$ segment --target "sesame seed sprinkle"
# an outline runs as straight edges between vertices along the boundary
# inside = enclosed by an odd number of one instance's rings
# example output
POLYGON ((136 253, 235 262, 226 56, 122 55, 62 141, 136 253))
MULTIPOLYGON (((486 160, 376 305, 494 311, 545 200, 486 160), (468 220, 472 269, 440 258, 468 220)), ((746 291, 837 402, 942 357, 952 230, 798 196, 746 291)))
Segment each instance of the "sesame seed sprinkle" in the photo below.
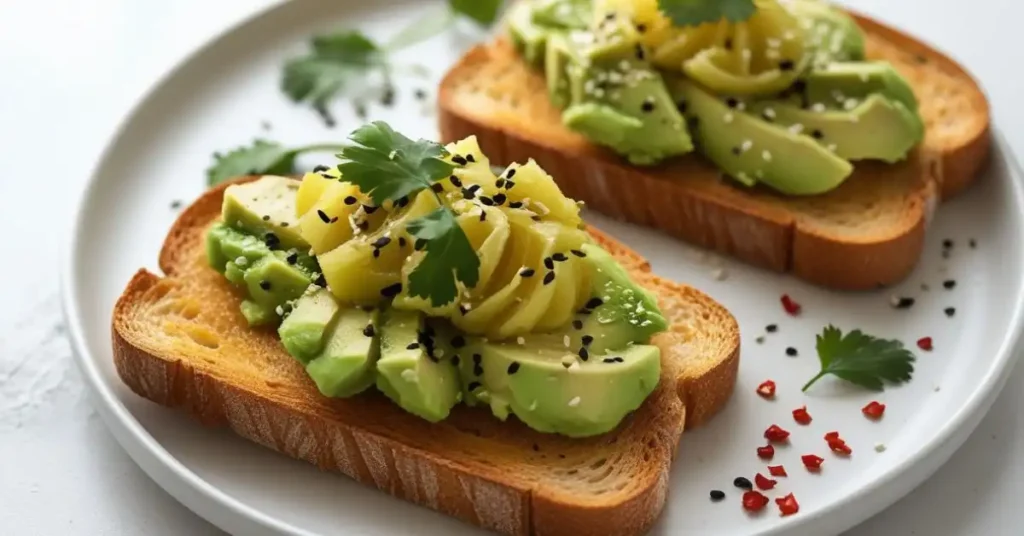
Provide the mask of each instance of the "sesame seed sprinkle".
POLYGON ((581 400, 580 396, 575 396, 575 397, 571 399, 568 403, 569 408, 570 407, 577 407, 579 404, 581 400))

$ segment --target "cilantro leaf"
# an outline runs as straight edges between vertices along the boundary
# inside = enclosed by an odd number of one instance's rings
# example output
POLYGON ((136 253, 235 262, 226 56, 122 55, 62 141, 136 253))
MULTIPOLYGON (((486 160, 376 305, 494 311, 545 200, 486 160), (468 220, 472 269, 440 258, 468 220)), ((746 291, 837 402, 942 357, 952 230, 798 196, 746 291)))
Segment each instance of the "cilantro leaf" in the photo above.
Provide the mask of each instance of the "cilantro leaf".
POLYGON ((469 240, 459 225, 452 211, 447 207, 442 206, 426 215, 411 221, 407 226, 407 231, 418 240, 425 241, 425 256, 409 275, 409 292, 411 296, 429 299, 432 306, 440 306, 451 302, 457 297, 458 291, 455 279, 470 287, 477 285, 479 274, 479 259, 469 240))
POLYGON ((208 186, 214 186, 232 178, 247 175, 287 175, 295 172, 295 162, 298 155, 305 152, 318 151, 337 151, 343 148, 339 145, 325 144, 293 148, 288 148, 276 142, 257 139, 252 145, 235 149, 225 154, 214 153, 214 162, 207 170, 208 186))
POLYGON ((502 3, 502 0, 449 0, 449 5, 454 12, 468 17, 482 26, 489 26, 496 20, 498 11, 502 3))
POLYGON ((288 61, 285 66, 281 83, 282 90, 295 102, 309 101, 318 107, 322 107, 343 88, 348 80, 372 68, 384 65, 384 56, 382 50, 370 39, 359 31, 348 31, 324 36, 317 36, 312 39, 312 51, 306 56, 288 61))
POLYGON ((852 331, 844 336, 839 329, 829 324, 817 338, 816 346, 822 370, 803 387, 804 392, 820 378, 828 374, 832 374, 851 383, 874 390, 883 390, 884 382, 901 383, 911 380, 915 356, 898 341, 877 338, 857 330, 852 331))
POLYGON ((287 174, 293 171, 297 151, 286 148, 280 144, 263 140, 255 140, 252 146, 237 148, 225 154, 215 153, 213 164, 208 168, 207 173, 208 185, 213 186, 232 178, 245 175, 276 174, 287 174))
POLYGON ((753 0, 658 0, 659 9, 672 20, 674 25, 682 27, 695 26, 705 23, 718 21, 724 18, 731 22, 740 22, 748 19, 755 13, 756 8, 753 0))
POLYGON ((386 122, 376 121, 356 130, 349 136, 354 145, 343 148, 339 156, 343 161, 338 167, 346 180, 356 185, 373 200, 377 206, 389 200, 395 201, 429 187, 438 180, 448 177, 455 166, 440 159, 448 153, 440 144, 424 140, 414 141, 395 131, 386 122))

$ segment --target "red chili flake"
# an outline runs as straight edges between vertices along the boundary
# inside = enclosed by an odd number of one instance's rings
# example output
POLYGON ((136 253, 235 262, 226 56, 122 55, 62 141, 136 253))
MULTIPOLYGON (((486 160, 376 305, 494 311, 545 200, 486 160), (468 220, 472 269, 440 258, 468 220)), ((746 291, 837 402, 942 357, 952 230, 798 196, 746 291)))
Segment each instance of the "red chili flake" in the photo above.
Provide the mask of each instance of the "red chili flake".
POLYGON ((755 484, 759 489, 764 490, 769 490, 775 487, 777 483, 776 480, 765 477, 761 473, 757 473, 754 480, 755 484))
POLYGON ((916 344, 922 350, 927 351, 931 351, 933 348, 933 342, 931 337, 923 337, 918 340, 916 344))
POLYGON ((836 440, 829 441, 828 444, 831 450, 836 453, 842 455, 848 455, 852 454, 852 449, 848 446, 844 440, 840 439, 834 439, 836 440))
POLYGON ((757 393, 761 396, 767 399, 774 398, 776 391, 776 385, 774 381, 770 380, 766 380, 757 387, 757 393))
POLYGON ((765 495, 755 490, 754 490, 744 492, 742 499, 742 504, 744 509, 750 512, 757 512, 763 509, 768 504, 769 500, 765 495))
POLYGON ((802 306, 791 298, 788 294, 783 294, 781 297, 781 302, 784 309, 786 313, 792 316, 795 316, 799 315, 802 309, 802 306))
POLYGON ((764 436, 769 442, 776 443, 785 442, 791 433, 783 429, 777 425, 774 424, 765 430, 764 436))
POLYGON ((874 420, 880 419, 883 415, 887 405, 874 401, 873 401, 862 408, 862 413, 867 417, 874 420))
POLYGON ((810 471, 814 472, 818 472, 822 463, 823 463, 824 459, 816 455, 810 454, 802 455, 801 458, 802 462, 806 468, 810 471))
POLYGON ((807 411, 806 406, 793 410, 792 412, 794 420, 799 424, 804 425, 810 424, 812 422, 812 418, 807 411))
POLYGON ((779 477, 788 477, 787 473, 783 465, 779 465, 775 466, 767 466, 769 472, 772 476, 779 477))
POLYGON ((826 442, 830 442, 835 440, 839 440, 840 438, 839 432, 836 431, 832 431, 825 434, 824 438, 826 442))
POLYGON ((780 511, 781 516, 785 517, 786 516, 796 514, 799 510, 799 505, 792 493, 788 494, 789 495, 774 499, 780 511))
POLYGON ((767 460, 771 460, 773 458, 775 451, 772 445, 769 444, 764 446, 757 448, 757 454, 759 458, 767 460))

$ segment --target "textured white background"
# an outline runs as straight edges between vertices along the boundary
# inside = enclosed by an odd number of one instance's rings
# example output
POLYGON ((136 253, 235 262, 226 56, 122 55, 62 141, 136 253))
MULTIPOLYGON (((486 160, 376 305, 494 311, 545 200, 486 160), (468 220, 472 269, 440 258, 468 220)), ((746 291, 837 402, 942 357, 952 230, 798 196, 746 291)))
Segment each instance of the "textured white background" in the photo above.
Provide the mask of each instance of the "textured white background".
MULTIPOLYGON (((172 3, 142 0, 0 0, 0 153, 4 158, 0 186, 0 225, 5 262, 0 265, 0 451, 0 534, 179 535, 220 533, 167 496, 122 452, 90 408, 63 335, 56 274, 74 203, 108 137, 130 105, 177 60, 227 26, 274 0, 176 0, 172 3)), ((983 535, 1022 534, 1024 513, 1018 506, 1024 485, 1024 368, 1018 367, 1003 394, 973 436, 940 472, 907 498, 848 534, 852 535, 983 535)), ((1024 147, 1024 106, 1020 102, 1024 81, 1019 71, 1024 55, 1014 43, 1024 6, 1004 0, 851 0, 846 3, 888 20, 938 44, 972 69, 991 97, 997 122, 1017 153, 1024 147)))

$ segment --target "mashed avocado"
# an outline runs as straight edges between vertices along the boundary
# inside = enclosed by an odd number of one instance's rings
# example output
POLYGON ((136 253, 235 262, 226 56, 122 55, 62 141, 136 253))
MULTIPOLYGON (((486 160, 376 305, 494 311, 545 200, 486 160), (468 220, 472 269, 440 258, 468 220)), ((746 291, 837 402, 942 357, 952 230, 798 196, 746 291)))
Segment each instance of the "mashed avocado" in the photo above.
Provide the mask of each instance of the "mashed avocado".
POLYGON ((815 195, 834 189, 851 175, 856 160, 901 161, 924 137, 924 128, 911 87, 889 63, 864 61, 864 37, 853 18, 821 0, 754 0, 756 10, 748 20, 733 22, 724 20, 678 28, 659 9, 658 0, 523 0, 515 4, 506 20, 507 31, 514 46, 546 75, 551 102, 561 109, 564 125, 621 154, 634 165, 651 165, 696 150, 736 181, 749 187, 760 183, 787 195, 815 195), (581 13, 588 9, 590 18, 583 24, 581 13))

